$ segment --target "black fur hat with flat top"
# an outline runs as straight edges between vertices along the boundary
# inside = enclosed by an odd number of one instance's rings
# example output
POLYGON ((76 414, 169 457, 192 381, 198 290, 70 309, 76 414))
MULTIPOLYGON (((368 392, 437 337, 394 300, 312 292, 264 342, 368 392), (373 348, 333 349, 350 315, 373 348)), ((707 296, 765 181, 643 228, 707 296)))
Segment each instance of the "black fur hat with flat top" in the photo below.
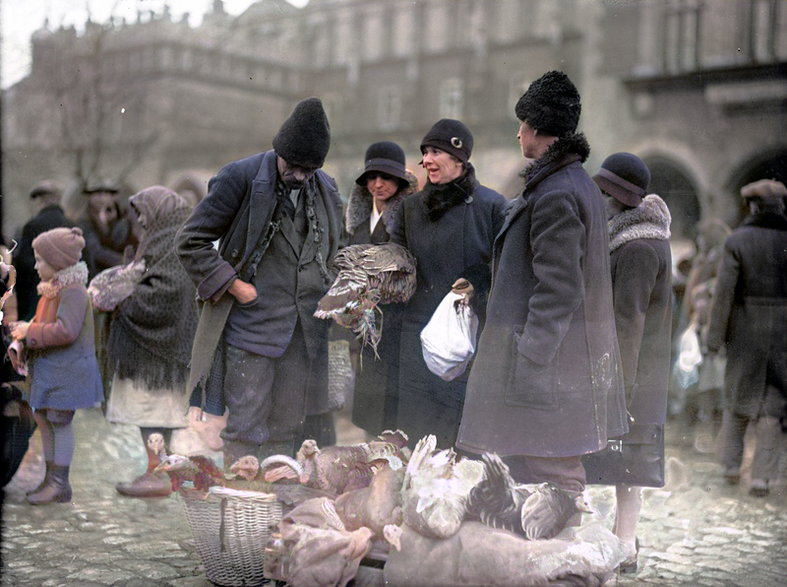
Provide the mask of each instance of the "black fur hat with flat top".
POLYGON ((531 83, 527 90, 520 98, 515 107, 515 113, 518 119, 527 123, 530 127, 547 135, 560 137, 573 134, 578 126, 581 110, 580 96, 575 86, 564 72, 552 70, 546 73, 531 83))

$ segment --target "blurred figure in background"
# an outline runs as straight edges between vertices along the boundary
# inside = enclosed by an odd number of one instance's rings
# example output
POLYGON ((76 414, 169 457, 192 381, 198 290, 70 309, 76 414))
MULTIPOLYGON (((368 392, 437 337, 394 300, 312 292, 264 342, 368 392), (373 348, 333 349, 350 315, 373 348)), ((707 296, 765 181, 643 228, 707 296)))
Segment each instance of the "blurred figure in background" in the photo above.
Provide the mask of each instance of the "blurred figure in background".
POLYGON ((710 218, 698 223, 697 250, 687 282, 686 291, 682 309, 684 316, 681 322, 685 324, 693 323, 697 329, 703 361, 698 366, 699 378, 694 389, 694 395, 685 405, 687 422, 696 426, 694 441, 695 448, 701 452, 712 452, 714 439, 721 421, 721 395, 723 387, 726 358, 718 353, 709 353, 707 347, 707 334, 713 293, 726 239, 731 233, 730 227, 720 219, 710 218))
POLYGON ((752 463, 750 493, 758 498, 769 493, 769 482, 777 477, 779 460, 784 444, 784 433, 781 426, 786 414, 787 402, 785 383, 787 379, 787 334, 787 219, 784 214, 787 189, 783 183, 772 180, 760 180, 742 187, 741 195, 749 205, 750 214, 726 240, 714 294, 707 340, 708 351, 716 353, 726 348, 727 360, 725 375, 723 419, 719 442, 725 479, 733 485, 739 481, 745 431, 750 422, 756 425, 756 444, 752 463))
POLYGON ((588 482, 616 485, 616 511, 614 532, 621 541, 627 558, 620 566, 621 573, 637 571, 638 546, 636 532, 642 501, 641 486, 661 487, 664 483, 664 426, 666 418, 670 368, 672 294, 672 265, 669 241, 671 216, 665 202, 656 194, 646 195, 651 175, 646 163, 631 153, 616 153, 606 158, 594 180, 607 198, 610 261, 615 319, 625 385, 627 410, 630 416, 629 432, 621 438, 621 453, 597 453, 584 459, 588 482), (622 456, 625 466, 613 465, 622 456), (615 460, 611 464, 605 457, 611 454, 615 460))
POLYGON ((144 230, 137 255, 145 261, 145 271, 129 296, 119 304, 113 313, 107 349, 108 364, 113 375, 106 416, 109 421, 136 425, 140 428, 148 459, 146 472, 129 482, 118 483, 115 488, 122 494, 135 497, 166 496, 172 491, 167 473, 153 473, 153 469, 159 464, 160 450, 150 436, 160 434, 165 446, 169 446, 173 429, 185 427, 189 395, 186 390, 188 366, 197 320, 195 288, 178 258, 174 246, 175 234, 191 212, 189 206, 178 194, 162 186, 152 186, 132 196, 129 200, 130 207, 136 212, 138 221, 144 230))
MULTIPOLYGON (((34 315, 38 299, 37 286, 40 280, 36 271, 32 242, 39 234, 58 227, 71 227, 76 225, 67 218, 61 205, 62 195, 62 190, 54 181, 46 180, 35 185, 29 195, 35 214, 24 226, 16 249, 13 253, 13 263, 17 271, 17 281, 15 290, 18 316, 19 320, 30 320, 34 315)), ((90 270, 92 266, 92 261, 88 250, 84 250, 82 257, 90 270)))
MULTIPOLYGON (((405 167, 405 154, 401 147, 393 142, 384 141, 371 144, 365 153, 365 167, 349 196, 345 214, 345 229, 348 234, 348 245, 389 242, 394 220, 404 198, 417 190, 417 180, 405 167)), ((374 437, 385 429, 397 429, 399 352, 399 342, 403 304, 388 304, 381 307, 384 317, 382 335, 377 347, 378 359, 371 348, 365 347, 360 350, 362 354, 354 388, 352 419, 354 424, 374 437)))
POLYGON ((131 259, 137 244, 137 238, 134 232, 132 222, 118 201, 118 188, 108 182, 99 182, 86 185, 83 191, 88 200, 86 212, 79 222, 85 236, 86 246, 92 259, 91 277, 103 270, 120 264, 131 259))

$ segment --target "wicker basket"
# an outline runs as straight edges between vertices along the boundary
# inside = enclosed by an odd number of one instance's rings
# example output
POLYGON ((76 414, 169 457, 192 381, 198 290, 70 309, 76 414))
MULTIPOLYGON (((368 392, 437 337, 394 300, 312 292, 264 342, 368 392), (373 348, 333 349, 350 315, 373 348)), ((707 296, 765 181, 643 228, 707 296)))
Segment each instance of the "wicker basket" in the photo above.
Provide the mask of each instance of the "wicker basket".
POLYGON ((282 517, 282 505, 274 495, 260 492, 241 491, 220 487, 212 487, 206 498, 204 493, 192 491, 181 491, 187 521, 195 541, 195 546, 204 566, 207 579, 216 584, 228 587, 258 586, 264 583, 264 550, 270 534, 282 517))

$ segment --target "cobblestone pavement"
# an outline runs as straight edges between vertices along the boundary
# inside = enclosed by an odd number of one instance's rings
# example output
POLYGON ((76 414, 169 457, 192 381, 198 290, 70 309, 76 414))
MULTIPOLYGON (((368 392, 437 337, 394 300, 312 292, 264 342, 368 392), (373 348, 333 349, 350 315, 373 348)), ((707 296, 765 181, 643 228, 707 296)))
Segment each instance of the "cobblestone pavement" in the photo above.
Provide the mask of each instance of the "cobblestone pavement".
MULTIPOLYGON (((72 469, 73 503, 34 507, 27 504, 23 493, 37 484, 43 473, 39 436, 33 436, 32 448, 16 476, 7 487, 3 512, 2 557, 2 586, 56 587, 60 585, 140 587, 147 586, 206 587, 212 584, 206 580, 188 528, 179 496, 146 500, 120 497, 114 490, 116 481, 131 479, 142 471, 143 451, 136 427, 107 424, 98 410, 79 411, 75 420, 77 445, 72 469)), ((616 584, 621 587, 640 585, 769 586, 787 585, 787 502, 784 484, 775 487, 767 498, 751 498, 742 486, 727 487, 721 479, 721 469, 709 454, 693 449, 690 435, 677 425, 668 430, 667 487, 657 490, 647 490, 640 526, 640 573, 620 577, 616 584)), ((591 488, 588 494, 598 517, 610 522, 612 509, 611 488, 591 488)), ((340 444, 361 440, 357 432, 342 417, 338 428, 340 444)))

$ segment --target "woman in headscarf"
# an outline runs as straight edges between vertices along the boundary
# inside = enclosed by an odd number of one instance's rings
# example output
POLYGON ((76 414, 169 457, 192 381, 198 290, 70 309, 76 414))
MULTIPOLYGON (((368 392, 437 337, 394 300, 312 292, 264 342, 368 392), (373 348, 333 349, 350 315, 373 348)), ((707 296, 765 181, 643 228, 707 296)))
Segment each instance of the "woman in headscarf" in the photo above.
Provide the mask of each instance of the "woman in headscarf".
MULTIPOLYGON (((405 155, 403 149, 395 143, 386 141, 371 144, 366 151, 364 171, 356 180, 352 191, 349 196, 345 214, 345 227, 348 234, 348 244, 381 244, 389 241, 394 219, 403 199, 417 190, 417 178, 405 168, 405 155)), ((375 436, 387 429, 397 429, 399 349, 399 341, 401 326, 402 304, 386 304, 382 309, 384 320, 381 338, 377 346, 377 357, 373 349, 365 347, 361 350, 361 359, 354 390, 352 420, 355 425, 375 436)))
POLYGON ((154 473, 163 446, 169 443, 173 429, 185 427, 188 404, 186 385, 191 348, 197 322, 195 289, 175 253, 174 240, 176 232, 191 212, 187 204, 177 193, 162 186, 152 186, 130 197, 129 202, 144 230, 137 256, 145 261, 145 271, 131 294, 115 308, 108 343, 109 364, 113 374, 111 391, 107 407, 108 421, 138 425, 148 456, 147 471, 130 482, 117 483, 116 489, 122 494, 137 497, 166 496, 172 491, 166 473, 154 473))
POLYGON ((460 293, 471 292, 471 306, 482 319, 491 279, 490 264, 494 240, 504 221, 508 203, 502 195, 479 183, 469 160, 473 145, 473 134, 461 121, 443 118, 430 129, 421 142, 422 164, 427 173, 427 182, 423 190, 403 200, 391 237, 392 242, 407 247, 417 260, 417 289, 405 307, 402 328, 400 356, 398 422, 413 444, 426 434, 435 434, 440 447, 454 446, 464 403, 467 372, 451 381, 445 381, 430 371, 423 358, 420 333, 442 300, 452 289, 460 293))

